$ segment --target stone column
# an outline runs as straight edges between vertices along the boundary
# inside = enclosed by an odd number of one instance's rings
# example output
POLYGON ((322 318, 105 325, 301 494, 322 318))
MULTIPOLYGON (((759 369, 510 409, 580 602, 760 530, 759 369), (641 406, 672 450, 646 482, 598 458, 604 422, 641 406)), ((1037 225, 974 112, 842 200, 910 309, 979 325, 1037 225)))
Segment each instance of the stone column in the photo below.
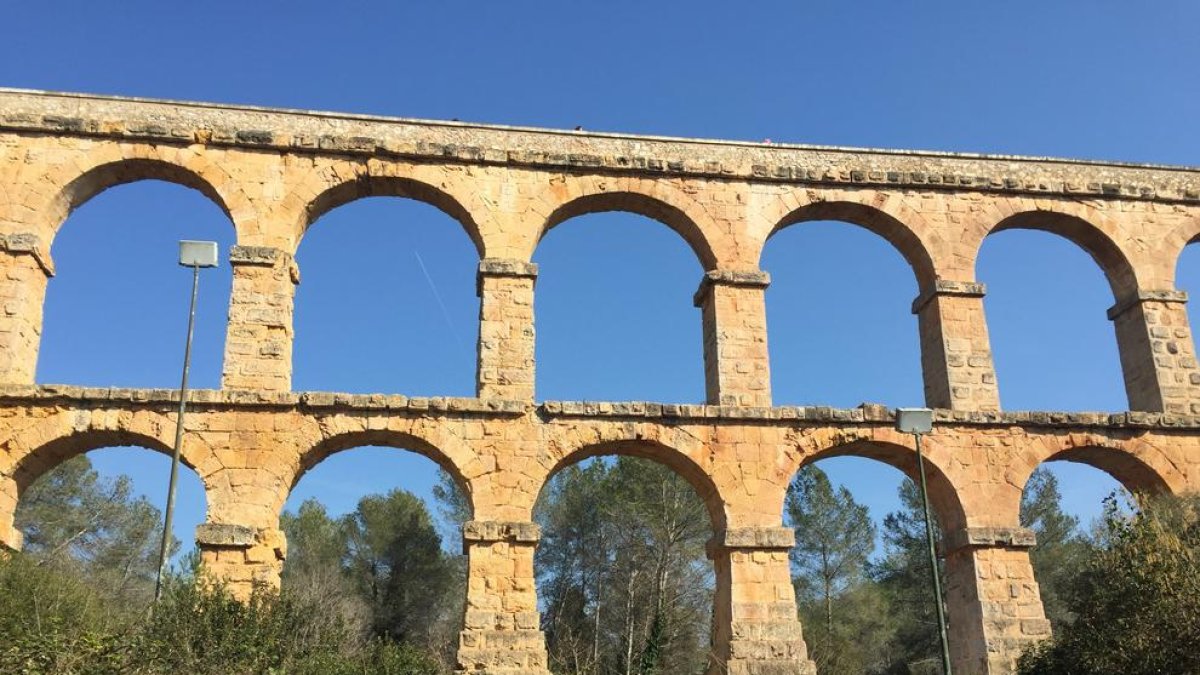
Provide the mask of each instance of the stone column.
POLYGON ((485 259, 480 262, 477 280, 477 293, 480 298, 480 316, 477 370, 477 396, 481 398, 495 398, 533 400, 535 368, 534 287, 538 271, 537 265, 520 260, 500 259, 485 259))
POLYGON ((789 552, 795 543, 794 531, 781 527, 742 527, 729 529, 709 542, 708 555, 714 562, 716 581, 712 637, 713 655, 709 668, 710 675, 814 675, 817 669, 808 657, 800 623, 790 571, 789 552))
POLYGON ((276 590, 279 586, 283 562, 286 557, 286 537, 281 530, 273 528, 257 528, 244 525, 220 523, 203 523, 196 528, 196 540, 201 556, 204 574, 213 579, 221 581, 234 596, 243 600, 248 599, 256 586, 276 590))
POLYGON ((8 476, 0 476, 0 556, 5 551, 16 551, 22 549, 23 539, 22 533, 15 526, 15 512, 19 497, 19 489, 15 480, 8 476))
POLYGON ((706 273, 694 297, 694 303, 702 312, 707 400, 709 404, 719 405, 767 407, 771 405, 771 392, 765 302, 765 290, 771 280, 766 272, 713 270, 706 273))
POLYGON ((925 289, 912 304, 912 312, 918 316, 926 404, 930 407, 974 411, 996 411, 1000 410, 999 397, 983 305, 985 285, 973 282, 936 280, 932 288, 925 289))
POLYGON ((224 389, 268 391, 290 391, 294 327, 293 316, 295 286, 299 283, 299 272, 291 255, 281 249, 266 247, 233 246, 229 255, 233 274, 222 383, 224 389))
POLYGON ((460 637, 456 672, 468 672, 483 675, 549 675, 545 642, 541 632, 535 585, 534 554, 540 535, 538 526, 531 522, 469 521, 463 525, 463 549, 468 558, 468 577, 464 627, 460 637))
POLYGON ((54 273, 52 262, 43 250, 38 236, 33 234, 0 235, 0 262, 3 266, 3 273, 0 277, 0 370, 0 384, 34 384, 43 320, 43 308, 48 280, 54 273))
POLYGON ((955 673, 996 675, 1014 673, 1016 660, 1029 645, 1050 636, 1050 625, 1045 617, 1039 590, 1029 558, 1029 549, 1035 545, 1035 533, 1025 528, 970 527, 948 535, 945 542, 945 590, 952 664, 955 673))
POLYGON ((1200 414, 1200 380, 1186 308, 1187 293, 1174 290, 1139 290, 1134 297, 1120 301, 1107 311, 1114 324, 1130 409, 1138 411, 1152 411, 1187 414, 1200 414))

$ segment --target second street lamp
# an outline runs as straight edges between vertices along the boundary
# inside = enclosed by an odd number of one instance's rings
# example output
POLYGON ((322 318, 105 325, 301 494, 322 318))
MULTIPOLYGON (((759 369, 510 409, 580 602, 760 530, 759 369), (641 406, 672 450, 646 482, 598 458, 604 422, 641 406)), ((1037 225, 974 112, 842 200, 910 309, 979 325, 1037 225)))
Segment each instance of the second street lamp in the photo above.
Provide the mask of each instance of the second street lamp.
POLYGON ((921 436, 932 431, 932 410, 925 408, 897 408, 896 413, 896 429, 903 433, 909 433, 914 436, 921 497, 925 523, 926 536, 939 634, 943 672, 947 675, 951 675, 951 669, 946 622, 936 553, 931 511, 929 505, 926 476, 921 445, 921 436))
POLYGON ((188 391, 188 379, 198 291, 199 273, 200 268, 211 268, 217 266, 217 242, 184 240, 180 242, 179 253, 179 265, 192 268, 193 280, 179 398, 179 405, 166 504, 155 591, 155 602, 161 598, 164 578, 167 567, 173 517, 178 467, 180 460, 184 429, 184 420, 188 391))

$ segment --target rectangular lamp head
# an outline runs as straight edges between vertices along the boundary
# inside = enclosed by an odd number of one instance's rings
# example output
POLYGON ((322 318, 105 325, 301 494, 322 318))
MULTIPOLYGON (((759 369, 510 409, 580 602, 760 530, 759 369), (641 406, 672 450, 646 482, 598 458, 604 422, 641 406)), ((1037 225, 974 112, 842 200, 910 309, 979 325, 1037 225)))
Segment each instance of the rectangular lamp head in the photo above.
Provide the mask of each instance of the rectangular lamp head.
POLYGON ((180 266, 208 268, 216 267, 218 263, 217 242, 182 240, 179 245, 179 262, 180 266))
POLYGON ((923 434, 931 431, 933 411, 927 408, 896 408, 896 429, 902 433, 923 434))

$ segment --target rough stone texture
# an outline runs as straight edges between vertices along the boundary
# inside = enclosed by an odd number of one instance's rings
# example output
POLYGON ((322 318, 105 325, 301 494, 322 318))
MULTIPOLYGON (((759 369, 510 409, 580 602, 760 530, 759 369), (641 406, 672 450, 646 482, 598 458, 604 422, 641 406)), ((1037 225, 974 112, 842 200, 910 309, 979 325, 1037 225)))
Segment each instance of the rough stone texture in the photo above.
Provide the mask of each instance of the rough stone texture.
POLYGON ((947 541, 947 591, 954 657, 961 673, 1008 673, 1019 649, 1048 632, 1018 516, 1021 489, 1039 463, 1060 458, 1103 468, 1132 490, 1176 493, 1200 488, 1200 380, 1182 295, 1173 286, 1179 252, 1200 234, 1200 171, 1185 169, 1022 158, 779 146, 633 137, 0 90, 0 545, 20 547, 12 516, 24 488, 62 461, 95 448, 130 444, 168 452, 179 395, 175 391, 33 385, 53 238, 68 213, 110 186, 142 179, 162 179, 200 190, 226 213, 238 233, 222 389, 193 391, 183 458, 205 485, 208 509, 197 538, 207 570, 245 594, 256 584, 276 584, 287 550, 277 519, 289 492, 306 471, 333 453, 361 445, 393 446, 421 453, 445 468, 469 496, 473 517, 462 534, 470 569, 458 668, 469 673, 546 673, 546 650, 539 628, 533 559, 539 533, 530 520, 537 494, 555 470, 594 455, 624 454, 658 460, 689 480, 709 509, 715 577, 712 672, 770 675, 813 672, 796 613, 786 554, 794 541, 780 519, 787 484, 801 466, 828 456, 857 455, 882 461, 911 475, 916 466, 910 438, 894 431, 892 412, 879 404, 847 409, 771 406, 761 251, 773 232, 804 221, 834 219, 863 226, 890 241, 911 265, 921 291, 912 308, 919 318, 926 395, 938 424, 925 443, 931 497, 947 541), (427 201, 460 222, 479 251, 480 336, 476 398, 290 392, 295 251, 307 228, 329 209, 370 194, 427 201), (660 221, 684 237, 707 272, 696 297, 705 344, 708 403, 534 401, 534 252, 545 231, 572 217, 609 209, 631 211, 660 221), (1037 228, 1066 236, 1092 254, 1113 287, 1114 321, 1132 410, 1113 413, 1001 412, 974 259, 987 234, 1009 228, 1037 228))
POLYGON ((704 277, 694 299, 694 304, 701 309, 704 340, 707 399, 722 405, 747 406, 771 406, 771 395, 764 291, 769 283, 769 276, 763 272, 741 272, 709 271, 704 277))
POLYGON ((948 622, 956 627, 953 635, 952 664, 955 672, 976 673, 1011 672, 1014 658, 1033 641, 1050 637, 1051 631, 1042 606, 1039 589, 1025 544, 1007 545, 1003 542, 969 544, 949 553, 945 563, 948 622))
POLYGON ((276 248, 235 246, 231 251, 229 261, 233 270, 233 278, 227 330, 222 387, 229 389, 245 389, 267 391, 289 391, 291 387, 291 361, 293 341, 293 304, 295 287, 299 280, 299 272, 290 254, 276 248))
POLYGON ((1178 291, 1142 291, 1136 297, 1114 306, 1108 311, 1116 330, 1130 409, 1179 413, 1200 413, 1200 401, 1194 398, 1200 379, 1186 308, 1186 294, 1178 291))
MULTIPOLYGON (((227 579, 245 594, 256 583, 275 584, 286 550, 277 518, 291 488, 307 470, 335 452, 362 445, 382 445, 418 451, 447 469, 469 495, 474 519, 464 529, 464 549, 469 557, 468 622, 461 639, 462 668, 487 672, 539 672, 546 658, 538 627, 532 560, 538 533, 529 520, 538 492, 555 470, 590 456, 618 454, 646 457, 667 465, 689 481, 707 505, 714 535, 710 549, 717 580, 714 619, 714 668, 747 673, 809 672, 789 578, 787 552, 793 541, 780 519, 788 482, 802 465, 830 456, 857 455, 878 460, 911 474, 916 465, 910 437, 894 432, 892 412, 877 405, 854 409, 681 406, 653 403, 549 402, 536 406, 516 401, 288 392, 194 391, 182 458, 206 486, 207 524, 197 535, 209 572, 227 579)), ((924 440, 932 502, 945 528, 949 548, 947 583, 956 659, 966 672, 1006 672, 1020 646, 1042 635, 1035 583, 1027 559, 1028 535, 1017 527, 1021 488, 1038 465, 1053 458, 1080 461, 1102 468, 1135 491, 1180 492, 1200 488, 1200 417, 1157 413, 1011 413, 938 410, 936 430, 924 440)), ((98 447, 137 445, 168 453, 172 439, 176 391, 18 386, 0 388, 0 531, 12 533, 12 512, 22 489, 64 459, 98 447)))
POLYGON ((486 259, 480 262, 477 287, 480 300, 480 313, 477 379, 477 395, 481 398, 496 398, 530 400, 534 398, 535 366, 534 362, 535 336, 533 311, 534 289, 538 269, 535 264, 517 260, 486 259))
POLYGON ((925 292, 913 303, 913 313, 918 315, 923 369, 925 375, 925 396, 928 405, 935 407, 974 410, 1000 410, 1000 401, 982 300, 985 292, 983 284, 937 280, 933 288, 925 292))

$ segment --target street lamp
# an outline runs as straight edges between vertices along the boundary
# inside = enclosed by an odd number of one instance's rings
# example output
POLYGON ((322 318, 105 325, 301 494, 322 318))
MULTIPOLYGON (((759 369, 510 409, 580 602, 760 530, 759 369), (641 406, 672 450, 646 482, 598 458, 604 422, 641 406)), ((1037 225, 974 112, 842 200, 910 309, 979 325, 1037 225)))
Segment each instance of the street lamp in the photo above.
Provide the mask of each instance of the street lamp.
POLYGON ((937 561, 932 520, 928 497, 926 477, 921 446, 921 436, 932 431, 932 410, 925 408, 897 408, 896 413, 896 429, 903 433, 911 433, 914 437, 917 456, 917 464, 926 532, 926 537, 939 631, 943 671, 947 675, 951 675, 951 668, 946 625, 937 561))
POLYGON ((216 242, 183 240, 179 245, 179 265, 186 267, 191 267, 193 272, 193 280, 180 390, 179 407, 172 458, 159 559, 159 565, 155 591, 155 602, 161 598, 164 577, 166 571, 173 516, 177 477, 182 445, 188 388, 188 378, 198 290, 199 269, 216 267, 218 262, 217 247, 216 242))

